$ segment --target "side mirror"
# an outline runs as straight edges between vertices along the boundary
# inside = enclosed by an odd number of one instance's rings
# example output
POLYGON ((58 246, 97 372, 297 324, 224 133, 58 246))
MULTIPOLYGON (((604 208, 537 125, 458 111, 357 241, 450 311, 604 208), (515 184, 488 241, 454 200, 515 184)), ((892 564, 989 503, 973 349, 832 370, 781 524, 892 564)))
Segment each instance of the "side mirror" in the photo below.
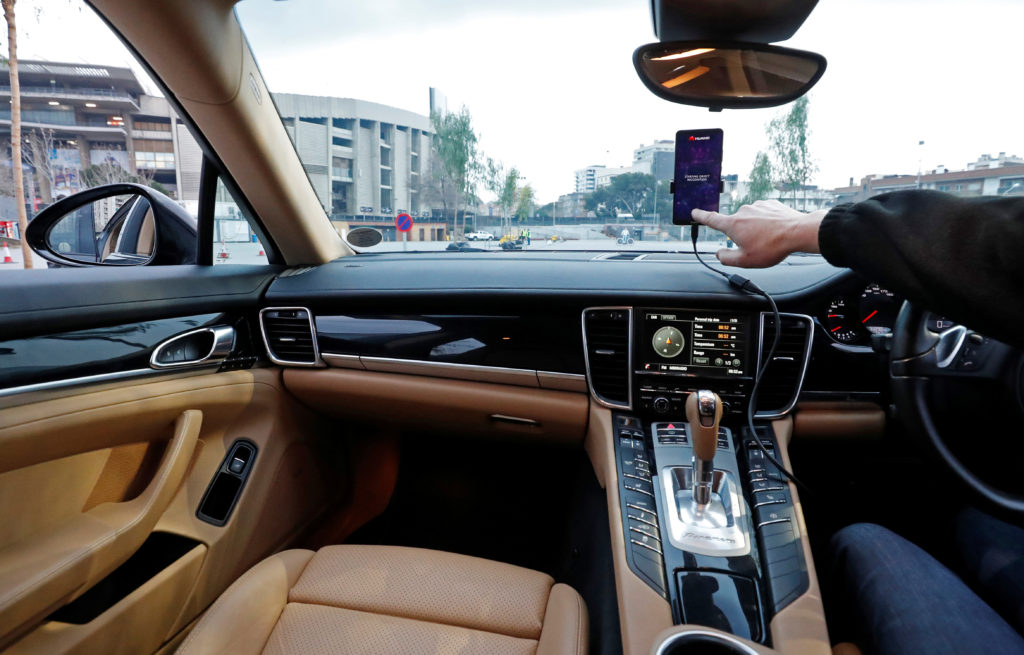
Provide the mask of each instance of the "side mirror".
POLYGON ((356 249, 363 249, 372 247, 383 241, 383 234, 377 229, 370 227, 356 227, 346 232, 344 236, 345 241, 351 246, 356 249))
POLYGON ((824 57, 816 53, 757 43, 728 43, 704 41, 680 41, 648 44, 637 49, 632 59, 642 81, 655 95, 672 102, 704 107, 716 111, 726 108, 757 108, 777 106, 795 100, 809 91, 824 73, 827 63, 824 57))
POLYGON ((197 262, 198 241, 196 220, 173 200, 153 189, 138 184, 120 183, 91 188, 64 198, 43 210, 30 221, 25 235, 31 248, 44 259, 62 266, 119 266, 193 264, 197 262))

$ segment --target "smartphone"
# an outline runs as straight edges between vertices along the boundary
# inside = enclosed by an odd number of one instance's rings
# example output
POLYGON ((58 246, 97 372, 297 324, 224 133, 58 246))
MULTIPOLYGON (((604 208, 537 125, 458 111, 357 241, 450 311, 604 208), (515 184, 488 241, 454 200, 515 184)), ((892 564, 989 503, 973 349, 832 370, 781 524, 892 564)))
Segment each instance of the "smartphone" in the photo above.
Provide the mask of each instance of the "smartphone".
POLYGON ((723 131, 719 129, 678 131, 676 135, 673 210, 673 225, 689 225, 693 223, 691 213, 696 208, 711 211, 718 211, 721 186, 721 170, 723 146, 723 131))

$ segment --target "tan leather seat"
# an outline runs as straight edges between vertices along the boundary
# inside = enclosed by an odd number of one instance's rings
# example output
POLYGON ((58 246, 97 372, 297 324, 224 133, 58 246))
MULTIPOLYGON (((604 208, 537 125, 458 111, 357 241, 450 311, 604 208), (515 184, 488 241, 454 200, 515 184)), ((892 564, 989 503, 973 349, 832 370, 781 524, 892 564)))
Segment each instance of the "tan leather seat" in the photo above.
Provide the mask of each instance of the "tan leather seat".
POLYGON ((317 653, 403 655, 418 653, 576 655, 587 652, 588 619, 584 602, 574 589, 538 572, 506 564, 450 553, 401 547, 342 545, 326 547, 318 551, 288 550, 264 560, 238 579, 212 606, 180 648, 179 653, 292 654, 317 653))

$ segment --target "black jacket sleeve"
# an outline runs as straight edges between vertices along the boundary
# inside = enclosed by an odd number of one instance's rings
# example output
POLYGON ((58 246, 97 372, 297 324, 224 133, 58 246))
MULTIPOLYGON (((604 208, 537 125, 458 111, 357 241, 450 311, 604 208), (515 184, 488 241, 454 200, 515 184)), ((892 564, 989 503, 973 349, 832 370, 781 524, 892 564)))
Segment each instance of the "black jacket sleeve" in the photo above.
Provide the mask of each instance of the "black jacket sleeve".
POLYGON ((819 246, 822 254, 833 265, 847 267, 918 304, 981 333, 1018 346, 1024 346, 1024 199, 990 197, 962 198, 934 191, 903 191, 881 195, 863 202, 836 206, 824 218, 819 229, 819 246))

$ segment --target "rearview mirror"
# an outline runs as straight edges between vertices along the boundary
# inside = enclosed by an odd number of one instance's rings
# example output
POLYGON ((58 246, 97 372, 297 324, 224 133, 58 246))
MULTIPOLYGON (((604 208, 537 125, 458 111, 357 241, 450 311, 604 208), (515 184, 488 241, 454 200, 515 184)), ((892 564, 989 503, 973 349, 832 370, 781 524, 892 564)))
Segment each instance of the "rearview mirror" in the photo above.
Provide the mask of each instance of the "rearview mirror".
POLYGON ((44 259, 62 266, 128 266, 162 264, 195 264, 198 243, 196 219, 171 199, 151 188, 136 184, 120 183, 91 188, 65 198, 44 209, 29 222, 25 237, 32 249, 44 259))
POLYGON ((824 73, 827 60, 816 53, 756 43, 728 43, 701 41, 681 41, 647 44, 637 49, 632 60, 642 81, 655 95, 672 102, 710 108, 714 112, 726 108, 761 108, 785 104, 807 93, 824 73))

